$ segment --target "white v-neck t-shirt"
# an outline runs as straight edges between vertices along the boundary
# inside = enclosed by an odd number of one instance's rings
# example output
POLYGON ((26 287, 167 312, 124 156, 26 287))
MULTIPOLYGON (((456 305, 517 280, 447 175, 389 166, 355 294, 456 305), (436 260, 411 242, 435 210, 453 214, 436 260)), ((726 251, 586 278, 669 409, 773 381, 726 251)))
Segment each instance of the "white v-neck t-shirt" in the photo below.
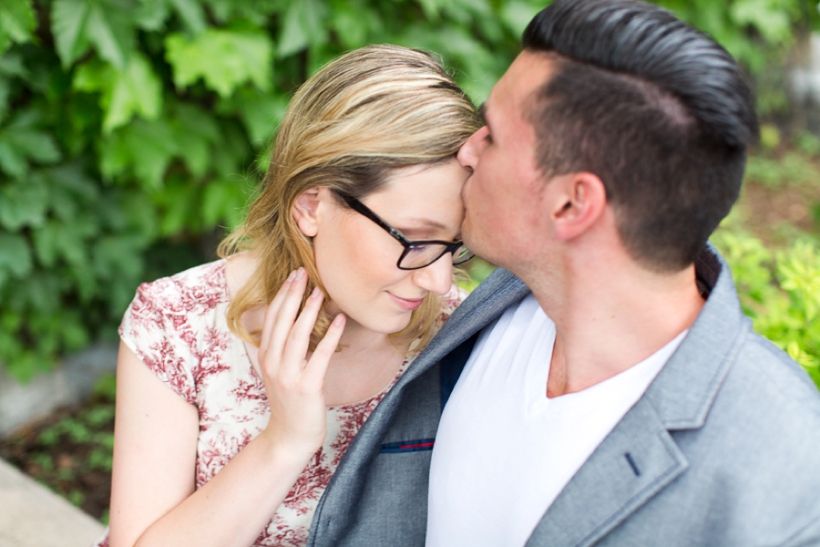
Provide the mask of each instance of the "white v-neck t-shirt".
POLYGON ((550 399, 545 396, 555 335, 555 326, 531 294, 517 306, 506 311, 493 326, 482 333, 445 407, 438 431, 431 464, 426 546, 515 547, 524 545, 543 515, 572 477, 646 390, 682 341, 686 330, 650 357, 621 373, 583 391, 550 399))

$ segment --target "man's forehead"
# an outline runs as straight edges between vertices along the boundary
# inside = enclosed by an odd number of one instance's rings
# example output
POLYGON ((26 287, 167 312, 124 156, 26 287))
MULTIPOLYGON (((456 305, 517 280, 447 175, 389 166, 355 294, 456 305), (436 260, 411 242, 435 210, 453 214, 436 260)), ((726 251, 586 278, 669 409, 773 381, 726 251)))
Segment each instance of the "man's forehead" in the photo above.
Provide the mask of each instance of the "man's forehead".
POLYGON ((506 72, 493 88, 487 101, 479 109, 486 122, 488 116, 493 117, 492 111, 503 110, 505 115, 510 115, 512 111, 523 113, 524 108, 535 92, 548 81, 554 69, 553 63, 548 53, 524 50, 514 61, 506 72))

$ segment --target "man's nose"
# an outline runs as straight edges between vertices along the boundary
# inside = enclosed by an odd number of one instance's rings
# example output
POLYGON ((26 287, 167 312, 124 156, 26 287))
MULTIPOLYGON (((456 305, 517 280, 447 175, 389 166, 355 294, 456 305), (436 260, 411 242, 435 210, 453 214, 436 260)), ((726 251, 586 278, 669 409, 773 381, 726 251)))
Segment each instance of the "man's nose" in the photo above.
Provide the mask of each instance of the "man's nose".
POLYGON ((471 135, 468 139, 461 147, 457 155, 458 162, 463 167, 467 169, 473 169, 477 166, 480 155, 485 145, 487 135, 489 130, 487 126, 484 126, 471 135))
POLYGON ((425 290, 443 296, 451 289, 453 281, 453 275, 452 254, 446 253, 432 264, 413 271, 413 280, 416 285, 425 290))

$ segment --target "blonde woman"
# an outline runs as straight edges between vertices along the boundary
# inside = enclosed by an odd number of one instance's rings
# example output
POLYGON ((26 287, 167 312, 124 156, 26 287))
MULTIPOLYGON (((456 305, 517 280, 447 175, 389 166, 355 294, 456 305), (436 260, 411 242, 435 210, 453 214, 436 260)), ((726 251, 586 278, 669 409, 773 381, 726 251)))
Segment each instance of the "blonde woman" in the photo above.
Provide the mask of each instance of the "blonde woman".
POLYGON ((453 266, 471 257, 459 240, 463 209, 459 192, 467 174, 454 159, 459 146, 480 126, 472 105, 437 62, 425 53, 393 46, 373 46, 354 51, 328 64, 298 90, 280 127, 268 173, 243 226, 220 245, 222 259, 140 287, 121 325, 110 532, 97 543, 113 547, 154 546, 304 546, 313 512, 342 455, 366 418, 459 301, 453 286, 453 266))

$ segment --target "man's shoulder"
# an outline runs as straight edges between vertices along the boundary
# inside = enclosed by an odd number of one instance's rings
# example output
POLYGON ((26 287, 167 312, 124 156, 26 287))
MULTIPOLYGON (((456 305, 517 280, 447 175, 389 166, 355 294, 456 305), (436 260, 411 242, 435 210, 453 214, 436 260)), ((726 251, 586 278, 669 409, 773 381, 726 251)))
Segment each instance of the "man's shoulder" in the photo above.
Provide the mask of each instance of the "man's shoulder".
POLYGON ((725 411, 727 418, 754 413, 758 418, 760 426, 770 426, 778 429, 784 425, 784 419, 789 421, 789 429, 803 425, 814 429, 813 438, 820 444, 820 392, 806 372, 787 354, 768 340, 751 331, 742 345, 718 395, 717 403, 727 398, 725 411))
POLYGON ((689 459, 694 472, 699 467, 717 471, 728 482, 750 495, 767 491, 774 496, 779 494, 800 498, 799 492, 820 490, 820 468, 815 464, 820 450, 820 393, 806 372, 784 352, 756 333, 749 332, 739 348, 733 363, 717 392, 703 427, 694 431, 681 431, 676 434, 680 446, 689 459))

